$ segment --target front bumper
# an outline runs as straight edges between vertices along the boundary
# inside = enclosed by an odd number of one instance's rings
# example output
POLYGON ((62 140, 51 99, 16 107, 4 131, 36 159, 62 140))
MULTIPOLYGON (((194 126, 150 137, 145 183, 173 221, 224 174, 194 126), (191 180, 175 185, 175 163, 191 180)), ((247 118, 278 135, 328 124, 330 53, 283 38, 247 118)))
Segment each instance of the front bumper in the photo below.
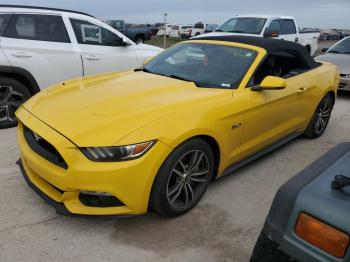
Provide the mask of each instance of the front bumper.
POLYGON ((340 79, 339 90, 350 91, 350 78, 346 77, 341 77, 340 79))
POLYGON ((101 216, 139 215, 147 212, 148 206, 148 202, 154 178, 160 166, 170 151, 170 148, 158 141, 147 154, 138 159, 122 162, 93 162, 87 159, 73 143, 59 133, 36 118, 23 108, 20 108, 17 112, 17 116, 20 121, 17 132, 17 138, 20 149, 21 158, 19 164, 24 177, 29 185, 36 192, 48 202, 56 208, 57 213, 65 215, 73 215, 84 216, 88 215, 101 216), (68 167, 65 169, 49 161, 32 150, 25 139, 23 131, 24 125, 52 144, 61 155, 66 162, 68 167), (122 205, 105 207, 93 206, 88 206, 82 203, 80 199, 81 191, 105 192, 111 194, 120 201, 122 205))

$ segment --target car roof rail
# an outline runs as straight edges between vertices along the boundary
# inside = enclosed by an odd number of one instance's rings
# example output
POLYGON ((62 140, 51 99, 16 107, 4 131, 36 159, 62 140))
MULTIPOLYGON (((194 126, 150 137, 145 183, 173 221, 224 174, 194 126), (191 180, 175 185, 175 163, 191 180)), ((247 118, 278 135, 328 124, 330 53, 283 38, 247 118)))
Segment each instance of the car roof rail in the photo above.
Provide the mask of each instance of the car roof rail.
POLYGON ((8 8, 25 8, 32 9, 47 10, 56 11, 67 12, 79 14, 85 15, 93 18, 95 17, 91 15, 83 12, 72 10, 56 8, 47 7, 37 6, 19 5, 0 5, 0 9, 1 7, 8 8))

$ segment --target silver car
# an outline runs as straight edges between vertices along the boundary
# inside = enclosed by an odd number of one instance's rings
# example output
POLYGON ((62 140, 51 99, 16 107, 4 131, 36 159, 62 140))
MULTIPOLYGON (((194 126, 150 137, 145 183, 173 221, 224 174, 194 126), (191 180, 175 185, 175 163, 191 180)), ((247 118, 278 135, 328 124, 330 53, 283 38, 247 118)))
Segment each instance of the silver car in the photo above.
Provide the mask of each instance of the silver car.
POLYGON ((320 55, 315 58, 317 61, 322 61, 329 62, 338 66, 339 67, 341 80, 339 86, 339 90, 345 90, 350 91, 350 37, 346 37, 328 49, 322 49, 322 51, 326 53, 320 55))

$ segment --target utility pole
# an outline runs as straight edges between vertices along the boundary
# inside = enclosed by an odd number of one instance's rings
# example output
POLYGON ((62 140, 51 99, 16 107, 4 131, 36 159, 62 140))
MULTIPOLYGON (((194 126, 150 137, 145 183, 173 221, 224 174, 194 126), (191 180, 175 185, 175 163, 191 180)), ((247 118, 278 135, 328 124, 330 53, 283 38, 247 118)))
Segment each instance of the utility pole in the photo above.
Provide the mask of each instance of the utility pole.
POLYGON ((165 49, 166 47, 166 36, 167 22, 167 12, 164 12, 163 16, 164 20, 164 33, 163 38, 164 36, 164 40, 163 45, 165 49))

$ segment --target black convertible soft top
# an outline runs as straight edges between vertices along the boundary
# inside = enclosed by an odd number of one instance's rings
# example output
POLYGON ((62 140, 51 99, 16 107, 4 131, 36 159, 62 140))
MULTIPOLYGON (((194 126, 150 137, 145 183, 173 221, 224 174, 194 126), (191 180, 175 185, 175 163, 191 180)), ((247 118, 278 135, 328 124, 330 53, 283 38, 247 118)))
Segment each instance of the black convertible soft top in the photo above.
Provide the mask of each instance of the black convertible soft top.
POLYGON ((240 43, 259 47, 264 49, 267 51, 267 55, 280 51, 288 51, 293 53, 299 57, 309 68, 314 68, 319 65, 309 54, 306 48, 300 44, 288 41, 275 39, 258 37, 250 36, 201 36, 203 37, 198 37, 190 40, 208 40, 223 41, 240 43))

